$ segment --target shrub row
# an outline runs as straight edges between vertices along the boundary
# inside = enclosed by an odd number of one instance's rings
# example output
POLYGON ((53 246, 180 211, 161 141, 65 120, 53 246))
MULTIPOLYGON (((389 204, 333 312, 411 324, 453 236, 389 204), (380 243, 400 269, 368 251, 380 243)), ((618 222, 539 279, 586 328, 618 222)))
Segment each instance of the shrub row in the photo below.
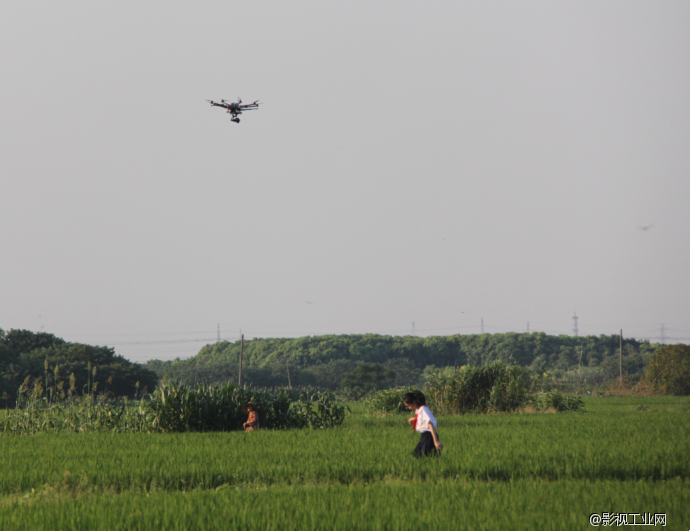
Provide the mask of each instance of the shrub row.
MULTIPOLYGON (((557 391, 535 394, 532 390, 525 369, 519 365, 507 366, 501 362, 495 362, 482 367, 469 366, 439 369, 427 375, 427 382, 424 389, 428 404, 436 414, 454 414, 516 411, 527 406, 531 406, 541 410, 553 408, 559 411, 576 411, 582 409, 583 401, 576 397, 568 397, 557 391)), ((406 411, 402 396, 412 389, 402 388, 377 392, 365 399, 365 407, 370 414, 394 413, 406 411)))

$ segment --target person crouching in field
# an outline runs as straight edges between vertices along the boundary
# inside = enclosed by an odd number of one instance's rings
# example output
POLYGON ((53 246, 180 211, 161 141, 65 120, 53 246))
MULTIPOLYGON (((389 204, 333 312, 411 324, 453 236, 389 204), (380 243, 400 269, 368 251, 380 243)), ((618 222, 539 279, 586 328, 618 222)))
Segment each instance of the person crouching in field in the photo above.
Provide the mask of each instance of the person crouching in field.
POLYGON ((243 412, 248 414, 248 420, 242 425, 246 432, 253 431, 259 428, 259 418, 257 410, 255 405, 250 402, 245 404, 240 408, 243 412))
POLYGON ((411 410, 415 411, 415 417, 408 419, 408 423, 413 426, 414 431, 421 433, 421 439, 412 454, 416 457, 422 457, 430 455, 438 455, 437 450, 441 450, 443 447, 439 440, 437 432, 438 423, 431 411, 427 406, 424 394, 420 390, 416 390, 410 393, 406 393, 403 398, 405 405, 411 410))

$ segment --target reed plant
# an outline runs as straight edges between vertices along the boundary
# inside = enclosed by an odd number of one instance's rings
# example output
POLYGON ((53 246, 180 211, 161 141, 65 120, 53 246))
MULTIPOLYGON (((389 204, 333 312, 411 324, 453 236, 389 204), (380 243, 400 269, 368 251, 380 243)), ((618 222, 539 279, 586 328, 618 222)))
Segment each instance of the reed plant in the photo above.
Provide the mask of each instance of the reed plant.
POLYGON ((494 362, 481 367, 473 366, 439 369, 427 375, 427 382, 424 389, 428 402, 433 411, 439 414, 451 414, 477 412, 501 412, 514 411, 526 405, 531 397, 529 381, 525 369, 519 365, 507 366, 501 362, 494 362))

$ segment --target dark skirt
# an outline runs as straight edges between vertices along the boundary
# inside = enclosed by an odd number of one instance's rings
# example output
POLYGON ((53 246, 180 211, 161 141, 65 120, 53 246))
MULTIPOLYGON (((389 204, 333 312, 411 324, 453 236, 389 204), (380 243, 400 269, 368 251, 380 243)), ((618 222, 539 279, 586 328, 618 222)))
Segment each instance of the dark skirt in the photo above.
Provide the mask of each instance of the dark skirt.
POLYGON ((438 456, 439 453, 435 446, 433 437, 431 432, 422 432, 420 440, 413 453, 415 457, 438 456))

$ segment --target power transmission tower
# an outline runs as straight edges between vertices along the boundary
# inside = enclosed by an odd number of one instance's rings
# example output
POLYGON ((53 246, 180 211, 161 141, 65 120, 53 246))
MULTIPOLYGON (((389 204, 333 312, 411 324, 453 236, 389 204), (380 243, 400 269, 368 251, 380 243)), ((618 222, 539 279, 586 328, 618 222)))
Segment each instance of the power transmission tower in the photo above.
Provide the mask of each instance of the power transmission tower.
POLYGON ((576 337, 577 337, 579 332, 578 325, 578 317, 575 311, 572 319, 574 323, 573 332, 575 336, 576 337))
POLYGON ((527 322, 526 333, 530 334, 528 333, 530 333, 529 321, 527 322))
POLYGON ((411 331, 411 335, 416 335, 415 327, 415 323, 416 322, 412 321, 411 331))
POLYGON ((666 337, 665 332, 665 325, 663 322, 660 326, 660 340, 661 344, 665 344, 666 337))
POLYGON ((485 333, 484 332, 484 321, 482 316, 481 321, 481 334, 485 333))

